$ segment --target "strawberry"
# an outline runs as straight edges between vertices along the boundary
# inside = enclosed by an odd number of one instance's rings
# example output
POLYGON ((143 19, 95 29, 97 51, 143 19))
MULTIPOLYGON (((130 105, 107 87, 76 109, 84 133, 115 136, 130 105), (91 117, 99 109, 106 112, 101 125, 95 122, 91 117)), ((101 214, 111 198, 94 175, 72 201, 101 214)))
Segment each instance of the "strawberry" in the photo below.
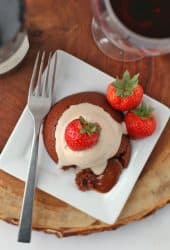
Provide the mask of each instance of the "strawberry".
POLYGON ((99 125, 95 123, 88 122, 81 116, 80 115, 79 119, 75 119, 68 124, 65 130, 65 140, 70 149, 75 150, 73 151, 78 151, 87 149, 95 145, 99 139, 100 129, 99 125))
POLYGON ((134 139, 142 138, 148 136, 150 136, 155 131, 156 127, 156 121, 152 113, 153 109, 145 104, 146 103, 142 103, 141 106, 134 110, 127 112, 125 116, 125 121, 127 130, 129 135, 134 139))
POLYGON ((126 70, 123 75, 123 78, 121 79, 118 78, 120 77, 116 77, 116 81, 109 85, 107 89, 106 96, 108 101, 113 108, 119 110, 123 111, 127 111, 131 109, 136 108, 140 103, 142 99, 143 95, 143 89, 141 85, 139 83, 138 85, 138 80, 139 74, 134 75, 131 79, 130 73, 126 70))

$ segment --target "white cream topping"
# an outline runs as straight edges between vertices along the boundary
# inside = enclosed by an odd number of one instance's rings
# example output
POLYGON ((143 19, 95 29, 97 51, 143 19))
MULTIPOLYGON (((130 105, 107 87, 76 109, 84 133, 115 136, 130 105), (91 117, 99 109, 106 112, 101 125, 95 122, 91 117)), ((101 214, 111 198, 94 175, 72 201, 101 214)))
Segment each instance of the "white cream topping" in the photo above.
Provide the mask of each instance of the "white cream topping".
POLYGON ((56 127, 55 135, 56 141, 56 150, 58 157, 59 163, 58 161, 60 167, 64 166, 75 165, 81 169, 90 168, 96 175, 101 174, 104 170, 107 164, 108 159, 114 156, 117 152, 119 148, 121 142, 122 134, 126 133, 124 127, 125 129, 124 123, 120 123, 113 119, 109 113, 105 112, 103 108, 99 107, 99 106, 88 103, 83 103, 71 106, 64 112, 60 118, 56 127), (101 128, 99 139, 96 145, 88 149, 79 151, 74 151, 69 148, 66 142, 64 137, 66 126, 73 120, 80 117, 81 115, 89 122, 94 122, 99 124, 101 128))

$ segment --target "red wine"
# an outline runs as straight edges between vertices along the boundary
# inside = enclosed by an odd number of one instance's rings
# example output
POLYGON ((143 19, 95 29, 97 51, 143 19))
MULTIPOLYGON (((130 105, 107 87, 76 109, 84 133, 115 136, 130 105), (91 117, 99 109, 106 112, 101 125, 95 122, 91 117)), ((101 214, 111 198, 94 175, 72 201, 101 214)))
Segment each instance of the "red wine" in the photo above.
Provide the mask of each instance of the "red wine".
POLYGON ((113 9, 116 15, 123 24, 128 28, 136 33, 140 34, 147 37, 158 38, 165 38, 170 37, 170 0, 110 0, 113 9))

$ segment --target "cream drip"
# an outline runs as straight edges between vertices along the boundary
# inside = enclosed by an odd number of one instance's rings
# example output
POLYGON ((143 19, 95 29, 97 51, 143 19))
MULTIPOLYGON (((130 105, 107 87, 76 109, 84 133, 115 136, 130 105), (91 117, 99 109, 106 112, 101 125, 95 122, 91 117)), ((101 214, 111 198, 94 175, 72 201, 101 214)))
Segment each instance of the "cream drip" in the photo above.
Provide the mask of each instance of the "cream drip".
POLYGON ((124 133, 126 133, 124 123, 120 123, 113 119, 109 113, 99 106, 88 103, 83 103, 71 106, 64 112, 60 118, 56 127, 55 135, 56 141, 56 150, 58 157, 59 162, 59 166, 64 166, 75 165, 81 169, 90 168, 96 175, 101 174, 104 170, 107 164, 108 159, 114 156, 117 152, 120 146, 122 135, 124 133), (64 135, 66 126, 73 120, 80 117, 82 116, 89 122, 94 122, 99 124, 101 128, 99 139, 96 145, 88 149, 80 151, 74 151, 69 148, 65 140, 64 135))

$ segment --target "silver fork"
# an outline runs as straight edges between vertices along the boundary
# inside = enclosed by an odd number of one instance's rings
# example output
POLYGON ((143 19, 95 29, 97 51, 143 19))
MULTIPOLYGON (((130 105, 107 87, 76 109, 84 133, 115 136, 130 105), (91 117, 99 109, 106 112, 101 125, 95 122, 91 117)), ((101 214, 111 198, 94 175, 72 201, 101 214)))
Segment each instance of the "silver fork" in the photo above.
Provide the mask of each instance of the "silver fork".
POLYGON ((40 61, 40 65, 38 68, 40 56, 40 53, 38 52, 35 62, 29 90, 27 106, 32 118, 34 122, 34 131, 32 143, 31 154, 29 165, 29 170, 27 180, 25 186, 24 195, 20 218, 19 227, 18 242, 30 242, 31 238, 32 224, 32 217, 33 207, 35 188, 37 164, 38 149, 39 135, 40 127, 43 119, 49 110, 51 106, 52 102, 52 90, 54 82, 54 78, 56 69, 56 63, 57 57, 55 52, 55 62, 52 74, 52 81, 49 76, 52 70, 51 61, 51 52, 48 58, 47 68, 44 80, 42 80, 42 73, 44 65, 45 53, 44 51, 40 61), (38 78, 36 85, 37 74, 38 72, 38 78))

